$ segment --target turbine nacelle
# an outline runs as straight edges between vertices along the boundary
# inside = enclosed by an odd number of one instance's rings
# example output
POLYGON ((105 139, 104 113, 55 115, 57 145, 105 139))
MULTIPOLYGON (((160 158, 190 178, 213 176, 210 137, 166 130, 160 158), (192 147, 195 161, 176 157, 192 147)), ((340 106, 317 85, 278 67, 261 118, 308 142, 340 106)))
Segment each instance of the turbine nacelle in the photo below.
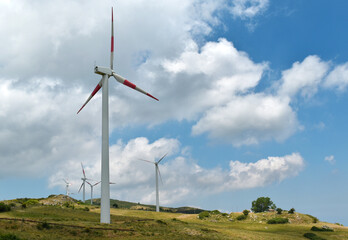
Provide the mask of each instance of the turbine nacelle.
POLYGON ((111 68, 107 67, 100 66, 96 66, 94 70, 96 74, 102 75, 106 75, 111 76, 113 75, 113 70, 111 68))

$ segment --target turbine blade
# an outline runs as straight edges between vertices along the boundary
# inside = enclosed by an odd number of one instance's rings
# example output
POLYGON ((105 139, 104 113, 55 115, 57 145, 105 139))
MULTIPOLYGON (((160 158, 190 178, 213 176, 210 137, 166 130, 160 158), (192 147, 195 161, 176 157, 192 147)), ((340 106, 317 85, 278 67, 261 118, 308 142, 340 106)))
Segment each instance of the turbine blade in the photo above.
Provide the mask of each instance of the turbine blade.
POLYGON ((98 182, 93 185, 94 186, 98 185, 101 181, 98 182))
POLYGON ((109 182, 109 184, 117 184, 113 182, 109 182))
POLYGON ((65 179, 62 179, 67 185, 68 183, 65 179))
POLYGON ((168 153, 166 153, 157 163, 157 164, 161 162, 166 156, 168 153))
POLYGON ((113 14, 113 7, 112 7, 111 26, 111 48, 110 63, 110 68, 113 69, 114 52, 114 29, 113 14))
POLYGON ((82 170, 85 180, 86 178, 85 171, 83 165, 81 161, 81 164, 82 170))
POLYGON ((114 78, 119 82, 122 84, 126 85, 127 86, 144 94, 158 101, 160 101, 157 98, 146 92, 132 83, 121 76, 115 73, 113 73, 114 78))
POLYGON ((162 186, 163 184, 163 183, 160 171, 158 165, 156 165, 160 178, 162 186))
POLYGON ((156 163, 148 160, 142 159, 138 159, 137 160, 143 161, 154 164, 156 163))
POLYGON ((83 105, 77 113, 78 114, 91 99, 100 89, 102 86, 102 80, 100 80, 100 81, 91 94, 83 105))
POLYGON ((84 182, 83 182, 80 187, 78 191, 78 194, 82 188, 84 184, 84 182))
POLYGON ((87 184, 89 184, 91 186, 93 185, 87 181, 86 180, 87 184))

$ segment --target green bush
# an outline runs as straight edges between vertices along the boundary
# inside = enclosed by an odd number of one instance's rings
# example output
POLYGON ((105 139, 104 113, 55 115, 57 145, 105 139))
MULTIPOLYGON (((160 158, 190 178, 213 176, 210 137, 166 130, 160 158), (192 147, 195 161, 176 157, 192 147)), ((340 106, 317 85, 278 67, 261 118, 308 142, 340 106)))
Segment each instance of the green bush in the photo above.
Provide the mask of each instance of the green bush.
POLYGON ((17 235, 11 234, 7 234, 3 235, 0 235, 0 240, 22 240, 16 236, 17 235))
POLYGON ((269 224, 284 224, 289 222, 288 218, 273 218, 269 220, 266 222, 269 224))
POLYGON ((33 205, 39 204, 39 201, 35 199, 30 199, 24 202, 24 204, 28 205, 26 206, 33 205))
POLYGON ((214 215, 220 214, 222 213, 218 210, 214 210, 209 213, 214 214, 216 214, 214 215))
POLYGON ((313 231, 320 231, 327 232, 331 232, 335 231, 331 228, 325 227, 327 228, 321 227, 323 228, 319 228, 315 226, 314 226, 310 229, 313 231))
POLYGON ((82 210, 86 211, 90 211, 91 210, 87 207, 86 207, 82 210))
POLYGON ((203 219, 209 217, 210 215, 211 214, 207 211, 204 211, 202 212, 198 215, 199 219, 203 219))
POLYGON ((283 210, 281 208, 277 208, 277 210, 276 208, 277 214, 281 214, 283 210))
POLYGON ((294 214, 295 210, 296 209, 292 208, 287 212, 290 214, 294 214))
POLYGON ((309 239, 314 240, 325 240, 325 239, 320 237, 313 233, 305 233, 303 236, 309 239))
POLYGON ((49 224, 50 223, 44 222, 40 223, 37 225, 37 228, 38 230, 49 229, 51 228, 49 224))
POLYGON ((0 212, 4 212, 11 211, 11 207, 8 205, 4 203, 0 203, 0 212))
POLYGON ((248 215, 250 211, 245 209, 244 211, 243 209, 243 213, 245 216, 249 216, 248 215))
POLYGON ((243 214, 238 216, 235 218, 238 220, 245 220, 247 217, 248 216, 243 214))
POLYGON ((276 205, 271 201, 269 197, 259 197, 258 199, 252 202, 252 206, 251 210, 256 213, 260 212, 264 212, 269 210, 270 208, 272 209, 276 209, 276 205))

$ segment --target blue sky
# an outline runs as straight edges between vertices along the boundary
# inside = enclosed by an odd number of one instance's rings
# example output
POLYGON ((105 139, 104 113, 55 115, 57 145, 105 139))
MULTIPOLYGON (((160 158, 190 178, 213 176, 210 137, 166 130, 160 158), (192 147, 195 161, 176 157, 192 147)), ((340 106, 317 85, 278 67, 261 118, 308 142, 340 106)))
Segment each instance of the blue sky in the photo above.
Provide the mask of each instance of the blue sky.
MULTIPOLYGON (((80 114, 75 114, 99 81, 99 77, 92 72, 94 64, 109 65, 110 6, 115 6, 115 61, 116 71, 160 99, 158 103, 126 88, 110 79, 110 158, 111 180, 117 183, 111 187, 111 198, 144 203, 154 203, 155 197, 153 166, 137 161, 138 157, 153 160, 169 153, 161 167, 163 182, 160 192, 160 203, 167 206, 190 205, 212 210, 239 211, 250 208, 252 200, 267 195, 279 207, 313 215, 323 221, 336 222, 348 225, 348 204, 346 146, 347 126, 348 47, 346 1, 297 1, 247 0, 219 1, 205 0, 167 1, 163 3, 156 1, 102 1, 100 5, 90 1, 54 1, 46 2, 38 0, 30 3, 23 1, 1 1, 0 6, 0 38, 2 43, 0 61, 0 153, 0 199, 24 197, 41 197, 65 192, 63 178, 68 178, 72 183, 71 190, 78 199, 83 197, 77 193, 81 176, 80 162, 85 165, 87 177, 100 180, 101 94, 96 95, 80 114)), ((100 195, 97 187, 95 195, 100 195)))

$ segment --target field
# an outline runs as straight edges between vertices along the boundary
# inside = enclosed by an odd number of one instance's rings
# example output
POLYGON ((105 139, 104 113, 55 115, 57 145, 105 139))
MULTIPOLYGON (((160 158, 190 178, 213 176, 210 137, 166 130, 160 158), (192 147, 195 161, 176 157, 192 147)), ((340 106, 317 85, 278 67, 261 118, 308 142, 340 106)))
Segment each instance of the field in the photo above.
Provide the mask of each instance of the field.
POLYGON ((124 209, 111 209, 111 224, 99 224, 99 207, 75 203, 51 206, 39 204, 33 202, 24 208, 19 203, 13 203, 11 211, 0 213, 0 240, 7 239, 11 240, 28 239, 99 239, 278 239, 309 239, 304 237, 304 233, 315 233, 319 239, 348 239, 348 228, 335 224, 319 222, 313 223, 317 220, 311 216, 298 213, 290 214, 286 212, 279 215, 275 213, 250 213, 245 220, 236 220, 242 213, 221 214, 217 211, 210 212, 204 219, 199 219, 197 214, 189 214, 147 211, 124 209), (291 223, 281 224, 267 224, 268 220, 279 216, 283 218, 288 218, 291 223), (314 226, 320 228, 324 225, 333 228, 334 232, 316 232, 310 230, 314 226))

